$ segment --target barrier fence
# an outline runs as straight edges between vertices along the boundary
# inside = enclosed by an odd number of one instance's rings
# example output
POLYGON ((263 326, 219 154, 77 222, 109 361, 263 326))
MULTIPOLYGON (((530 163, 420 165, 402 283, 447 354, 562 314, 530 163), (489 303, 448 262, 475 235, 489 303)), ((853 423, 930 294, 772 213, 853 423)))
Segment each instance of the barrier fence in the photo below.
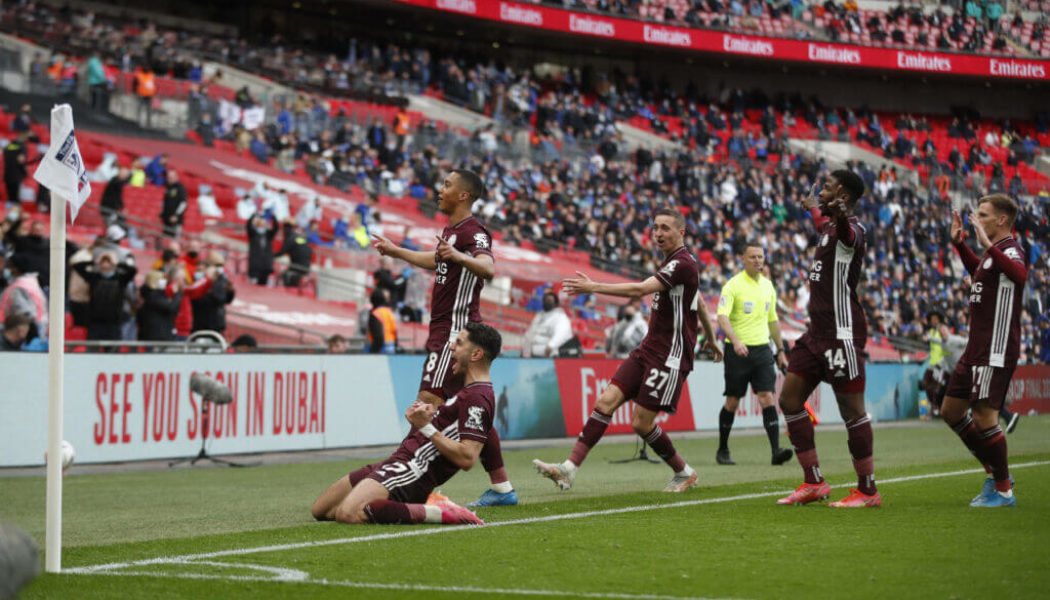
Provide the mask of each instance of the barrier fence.
MULTIPOLYGON (((216 454, 325 449, 397 443, 409 429, 402 413, 416 396, 425 355, 374 356, 313 354, 281 355, 268 354, 180 355, 152 353, 119 356, 72 354, 66 356, 65 438, 75 446, 79 463, 127 461, 189 456, 198 451, 202 435, 210 438, 210 451, 216 454), (189 390, 190 375, 197 371, 209 373, 232 389, 233 403, 212 408, 206 430, 201 397, 189 390)), ((504 439, 550 438, 576 435, 620 361, 607 359, 530 359, 502 358, 493 364, 492 376, 497 400, 493 424, 504 439)), ((43 355, 6 353, 0 365, 0 376, 8 387, 0 399, 0 466, 42 465, 46 438, 47 357, 43 355)), ((916 418, 919 395, 917 385, 924 367, 919 364, 869 364, 866 406, 875 420, 916 418)), ((722 365, 701 361, 687 378, 676 414, 660 416, 660 425, 667 431, 715 430, 722 402, 722 365)), ((1017 369, 1009 398, 1013 410, 1050 412, 1050 366, 1022 366, 1017 369)), ((831 388, 822 384, 809 401, 824 423, 841 422, 831 388)), ((762 427, 761 408, 753 396, 742 399, 736 422, 738 427, 762 427)), ((631 407, 627 404, 614 415, 610 433, 629 433, 631 407)))

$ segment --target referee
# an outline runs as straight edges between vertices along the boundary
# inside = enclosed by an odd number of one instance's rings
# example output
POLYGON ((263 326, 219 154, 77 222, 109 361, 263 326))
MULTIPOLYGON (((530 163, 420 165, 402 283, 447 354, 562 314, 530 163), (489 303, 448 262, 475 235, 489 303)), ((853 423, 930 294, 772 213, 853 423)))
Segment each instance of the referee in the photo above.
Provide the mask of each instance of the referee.
POLYGON ((776 291, 769 279, 762 274, 765 259, 763 247, 754 241, 745 246, 743 258, 744 270, 733 277, 723 286, 717 312, 718 323, 732 347, 725 350, 725 403, 719 414, 719 446, 716 456, 717 464, 734 465, 727 445, 740 398, 746 395, 749 383, 763 408, 763 421, 771 446, 773 466, 783 464, 792 457, 792 450, 779 447, 778 415, 773 396, 776 378, 774 362, 783 370, 788 364, 782 349, 781 333, 776 310, 776 291), (776 345, 776 357, 769 344, 771 333, 776 345))

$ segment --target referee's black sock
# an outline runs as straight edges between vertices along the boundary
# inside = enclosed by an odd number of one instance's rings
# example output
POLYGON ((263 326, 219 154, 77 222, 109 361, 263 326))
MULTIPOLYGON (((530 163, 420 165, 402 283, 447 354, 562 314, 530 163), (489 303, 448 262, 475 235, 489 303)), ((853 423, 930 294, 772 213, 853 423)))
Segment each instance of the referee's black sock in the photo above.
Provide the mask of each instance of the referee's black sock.
POLYGON ((779 450, 779 421, 776 407, 772 406, 763 408, 763 423, 773 451, 779 450))
POLYGON ((728 450, 728 440, 735 418, 735 413, 726 410, 723 405, 719 415, 719 450, 728 450))

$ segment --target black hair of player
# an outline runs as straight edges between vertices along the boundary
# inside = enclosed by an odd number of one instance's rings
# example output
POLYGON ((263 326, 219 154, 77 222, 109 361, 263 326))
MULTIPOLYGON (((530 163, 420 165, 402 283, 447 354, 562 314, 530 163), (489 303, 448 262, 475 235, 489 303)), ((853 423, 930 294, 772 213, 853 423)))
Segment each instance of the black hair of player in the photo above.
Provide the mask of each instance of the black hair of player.
POLYGON ((463 327, 467 334, 468 341, 481 349, 490 363, 498 357, 501 351, 502 341, 501 334, 494 328, 486 324, 479 322, 469 322, 463 327))
POLYGON ((832 172, 831 174, 845 190, 848 194, 849 206, 854 206, 859 199, 863 196, 865 188, 865 184, 859 175, 848 169, 840 169, 832 172))
POLYGON ((465 169, 455 169, 451 172, 456 174, 463 189, 468 192, 471 200, 475 201, 485 196, 485 185, 479 176, 473 171, 465 169))

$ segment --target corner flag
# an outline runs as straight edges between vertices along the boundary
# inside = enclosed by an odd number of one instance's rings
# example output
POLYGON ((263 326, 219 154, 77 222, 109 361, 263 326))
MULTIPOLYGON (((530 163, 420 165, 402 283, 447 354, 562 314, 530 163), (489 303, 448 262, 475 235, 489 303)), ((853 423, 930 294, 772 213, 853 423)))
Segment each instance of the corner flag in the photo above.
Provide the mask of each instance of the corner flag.
POLYGON ((83 162, 75 136, 71 106, 68 104, 56 105, 52 110, 50 127, 51 139, 49 149, 39 164, 34 174, 34 179, 61 199, 68 201, 71 206, 71 222, 75 220, 79 209, 90 196, 91 188, 86 176, 86 168, 83 162))
POLYGON ((51 138, 49 148, 34 174, 34 179, 51 191, 53 198, 51 207, 49 322, 49 382, 45 569, 52 573, 61 571, 62 499, 61 445, 63 437, 64 334, 65 315, 66 233, 66 202, 70 203, 72 219, 91 194, 91 188, 86 177, 86 171, 74 133, 72 110, 68 103, 52 107, 50 128, 51 138))

